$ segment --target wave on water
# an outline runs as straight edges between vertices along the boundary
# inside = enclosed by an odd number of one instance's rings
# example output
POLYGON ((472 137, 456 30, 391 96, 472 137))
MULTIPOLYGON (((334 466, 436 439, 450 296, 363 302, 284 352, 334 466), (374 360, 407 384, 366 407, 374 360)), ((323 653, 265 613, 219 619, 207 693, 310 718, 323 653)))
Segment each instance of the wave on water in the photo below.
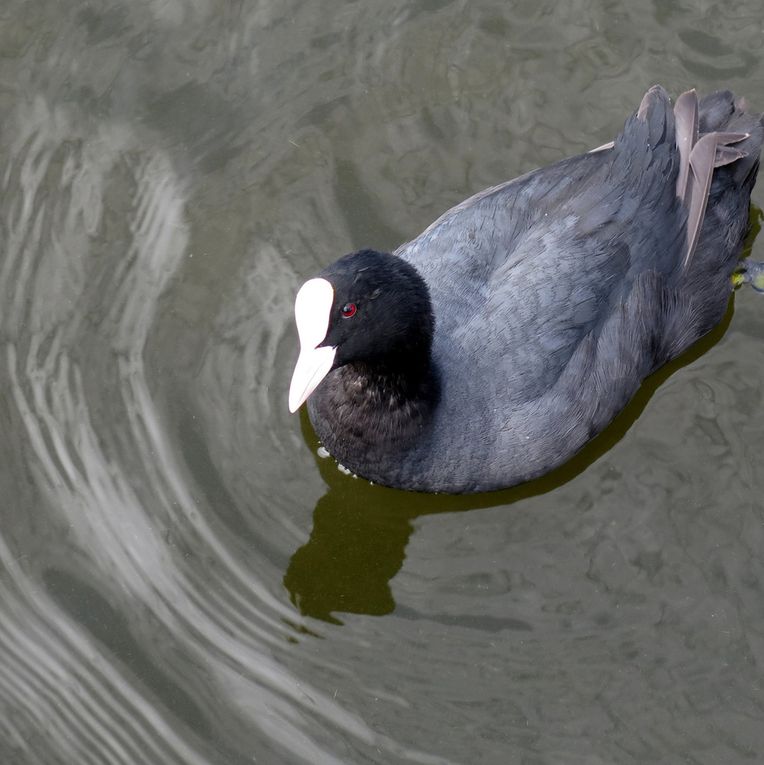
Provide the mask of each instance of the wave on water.
MULTIPOLYGON (((184 215, 185 189, 170 160, 159 150, 145 149, 134 130, 115 124, 92 128, 41 99, 18 113, 0 200, 6 247, 0 270, 2 306, 1 373, 8 384, 3 417, 17 436, 2 449, 12 475, 27 475, 26 487, 11 489, 40 508, 22 522, 15 539, 0 537, 0 588, 4 617, 1 621, 0 744, 4 762, 125 763, 252 762, 250 728, 258 727, 263 754, 280 752, 310 763, 337 763, 336 736, 344 737, 347 746, 380 746, 421 763, 442 761, 402 749, 290 670, 278 655, 292 637, 294 613, 208 522, 186 463, 154 397, 145 359, 147 340, 161 316, 163 295, 179 272, 188 248, 189 225, 184 215)), ((7 523, 15 508, 5 508, 7 523)))

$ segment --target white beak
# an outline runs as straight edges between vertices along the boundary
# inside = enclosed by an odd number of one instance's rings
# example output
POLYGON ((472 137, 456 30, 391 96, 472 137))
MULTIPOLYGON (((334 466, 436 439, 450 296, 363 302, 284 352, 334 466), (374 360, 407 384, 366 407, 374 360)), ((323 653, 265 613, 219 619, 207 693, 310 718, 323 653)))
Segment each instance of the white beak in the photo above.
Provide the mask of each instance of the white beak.
POLYGON ((328 329, 334 294, 331 284, 325 279, 316 278, 306 282, 298 292, 295 302, 295 317, 300 343, 300 353, 292 377, 289 393, 289 410, 293 413, 303 404, 331 369, 336 353, 336 347, 325 346, 317 347, 324 341, 328 329))
POLYGON ((336 348, 328 347, 301 350, 292 377, 289 394, 289 409, 293 414, 303 404, 331 369, 336 353, 336 348))

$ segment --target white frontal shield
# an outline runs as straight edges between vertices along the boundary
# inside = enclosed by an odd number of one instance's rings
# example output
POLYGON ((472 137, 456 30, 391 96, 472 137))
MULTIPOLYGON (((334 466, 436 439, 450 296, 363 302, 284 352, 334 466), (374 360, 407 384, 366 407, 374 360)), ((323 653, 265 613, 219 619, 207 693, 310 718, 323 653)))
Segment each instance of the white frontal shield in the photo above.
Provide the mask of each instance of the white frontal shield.
POLYGON ((292 377, 289 394, 289 409, 293 413, 303 404, 331 369, 336 353, 336 347, 317 347, 325 339, 328 329, 334 294, 331 284, 326 279, 316 278, 308 281, 300 289, 295 300, 295 317, 300 343, 300 352, 292 377))

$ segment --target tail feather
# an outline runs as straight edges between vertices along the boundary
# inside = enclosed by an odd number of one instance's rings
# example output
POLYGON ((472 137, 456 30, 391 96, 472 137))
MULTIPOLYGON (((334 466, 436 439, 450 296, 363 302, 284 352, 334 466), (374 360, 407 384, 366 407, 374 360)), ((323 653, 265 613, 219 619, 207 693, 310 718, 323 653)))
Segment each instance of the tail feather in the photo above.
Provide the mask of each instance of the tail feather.
POLYGON ((693 256, 705 215, 715 169, 725 166, 729 168, 725 171, 736 185, 752 187, 757 171, 764 130, 761 116, 753 116, 745 111, 746 105, 743 99, 736 101, 731 91, 720 91, 705 97, 699 103, 695 91, 691 90, 680 95, 674 107, 676 131, 675 138, 680 157, 676 192, 687 210, 687 243, 683 264, 686 269, 693 256))
POLYGON ((729 170, 735 182, 742 185, 755 183, 755 175, 764 138, 764 115, 750 114, 745 98, 736 98, 731 91, 725 90, 710 94, 701 99, 699 106, 700 114, 700 134, 711 132, 742 133, 748 134, 746 139, 736 144, 735 149, 746 155, 732 165, 729 170))

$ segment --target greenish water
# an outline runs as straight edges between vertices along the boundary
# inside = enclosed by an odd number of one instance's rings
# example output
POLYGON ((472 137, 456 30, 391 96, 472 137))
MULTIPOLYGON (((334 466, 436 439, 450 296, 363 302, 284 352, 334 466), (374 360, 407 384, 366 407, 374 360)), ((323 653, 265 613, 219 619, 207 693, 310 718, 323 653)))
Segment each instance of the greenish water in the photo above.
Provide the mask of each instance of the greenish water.
MULTIPOLYGON (((22 3, 10 1, 0 11, 0 231, 0 421, 3 427, 0 509, 0 763, 72 763, 436 763, 549 765, 631 763, 746 763, 764 760, 764 525, 762 459, 764 444, 764 300, 749 288, 738 291, 722 326, 677 362, 648 380, 631 406, 571 463, 540 481, 497 494, 466 497, 413 495, 369 485, 321 458, 305 415, 289 416, 285 399, 297 348, 291 305, 298 285, 322 266, 356 247, 392 248, 417 234, 446 208, 482 188, 611 139, 649 85, 659 81, 672 92, 730 87, 764 110, 764 16, 759 3, 493 2, 238 2, 175 0, 22 3)), ((764 261, 762 243, 753 236, 752 256, 764 261)))

